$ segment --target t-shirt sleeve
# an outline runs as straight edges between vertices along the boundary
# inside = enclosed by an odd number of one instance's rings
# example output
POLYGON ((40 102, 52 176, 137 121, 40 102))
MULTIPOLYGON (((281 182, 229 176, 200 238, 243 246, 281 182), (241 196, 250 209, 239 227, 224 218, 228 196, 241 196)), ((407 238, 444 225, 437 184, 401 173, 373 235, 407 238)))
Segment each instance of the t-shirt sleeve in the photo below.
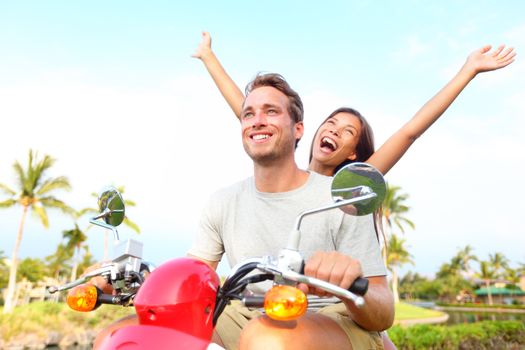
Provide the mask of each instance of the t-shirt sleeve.
POLYGON ((208 261, 216 262, 220 261, 224 252, 224 246, 222 238, 221 220, 220 209, 217 205, 221 200, 217 198, 211 198, 202 212, 198 231, 191 248, 188 253, 189 254, 208 261))
POLYGON ((350 256, 360 261, 364 277, 383 276, 387 274, 381 254, 379 244, 374 227, 372 215, 358 216, 343 215, 342 222, 336 238, 337 251, 350 256))

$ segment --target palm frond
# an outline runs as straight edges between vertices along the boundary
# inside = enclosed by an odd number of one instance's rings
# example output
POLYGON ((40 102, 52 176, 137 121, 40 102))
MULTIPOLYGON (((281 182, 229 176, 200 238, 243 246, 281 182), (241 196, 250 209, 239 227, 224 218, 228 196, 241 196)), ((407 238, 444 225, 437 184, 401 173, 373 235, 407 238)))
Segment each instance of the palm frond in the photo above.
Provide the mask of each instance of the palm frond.
POLYGON ((8 200, 0 201, 0 208, 8 208, 13 206, 17 204, 18 202, 17 200, 13 199, 6 199, 8 200))
POLYGON ((75 217, 77 213, 76 210, 66 204, 62 201, 51 196, 47 196, 49 197, 42 197, 38 200, 42 205, 43 206, 47 207, 61 210, 64 213, 72 216, 75 217))
POLYGON ((136 203, 134 201, 130 200, 124 200, 124 204, 127 206, 136 206, 136 203))
POLYGON ((16 194, 16 192, 6 185, 1 183, 0 184, 0 191, 1 191, 11 196, 15 196, 16 194))
POLYGON ((127 226, 129 227, 137 233, 140 234, 140 229, 138 225, 130 220, 126 217, 125 216, 123 223, 127 226))
POLYGON ((43 225, 46 229, 49 228, 49 224, 48 217, 47 213, 44 207, 39 205, 34 205, 32 206, 33 212, 40 220, 43 225))
POLYGON ((77 214, 78 214, 78 217, 81 217, 88 214, 96 215, 100 212, 96 209, 92 208, 84 208, 80 210, 79 210, 77 214))
POLYGON ((13 163, 13 168, 16 174, 16 179, 20 188, 24 194, 26 193, 27 183, 26 175, 24 170, 20 163, 16 160, 14 164, 13 163))
POLYGON ((59 189, 67 190, 67 191, 71 190, 71 186, 67 177, 61 176, 60 177, 52 178, 45 180, 39 188, 36 193, 38 196, 43 195, 51 191, 59 189))

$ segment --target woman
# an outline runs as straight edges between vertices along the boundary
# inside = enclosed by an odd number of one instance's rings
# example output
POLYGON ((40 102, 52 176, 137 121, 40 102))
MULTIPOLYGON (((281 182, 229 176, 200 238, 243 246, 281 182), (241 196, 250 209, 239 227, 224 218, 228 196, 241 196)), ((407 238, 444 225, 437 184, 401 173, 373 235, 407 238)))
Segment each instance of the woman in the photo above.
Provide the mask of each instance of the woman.
MULTIPOLYGON (((315 135, 311 145, 309 164, 309 169, 318 173, 331 176, 341 167, 355 161, 369 163, 385 175, 394 166, 417 138, 424 132, 438 119, 465 87, 478 73, 494 70, 505 67, 514 61, 515 53, 511 47, 505 50, 503 45, 490 53, 491 46, 487 45, 469 55, 466 62, 453 79, 418 111, 411 120, 389 138, 378 150, 374 151, 373 133, 371 127, 362 115, 354 109, 343 107, 332 112, 320 126, 315 135)), ((192 56, 201 60, 210 74, 221 93, 237 117, 240 118, 244 99, 244 95, 228 75, 211 49, 211 38, 208 32, 203 32, 201 42, 196 51, 192 56)), ((386 332, 382 332, 383 343, 386 350, 396 349, 386 332)))
MULTIPOLYGON (((325 175, 332 176, 341 165, 354 161, 365 162, 377 168, 381 173, 386 174, 399 160, 417 138, 427 130, 444 112, 467 85, 477 74, 502 68, 513 62, 516 54, 512 48, 506 48, 503 44, 491 52, 491 46, 487 45, 471 53, 458 73, 403 126, 388 139, 378 150, 374 151, 372 130, 364 118, 355 110, 348 108, 340 108, 335 111, 322 123, 317 132, 312 143, 309 169, 325 175)), ((203 32, 201 42, 196 51, 192 56, 202 61, 225 99, 237 117, 240 118, 244 96, 242 92, 228 75, 211 49, 211 38, 208 32, 203 32)))

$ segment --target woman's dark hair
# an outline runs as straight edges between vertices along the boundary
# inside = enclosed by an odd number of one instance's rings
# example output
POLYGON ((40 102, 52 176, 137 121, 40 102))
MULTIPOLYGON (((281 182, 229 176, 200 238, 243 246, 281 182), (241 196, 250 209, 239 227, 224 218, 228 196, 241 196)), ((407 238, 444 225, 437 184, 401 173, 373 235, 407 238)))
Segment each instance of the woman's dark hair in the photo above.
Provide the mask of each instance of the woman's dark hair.
MULTIPOLYGON (((336 166, 332 174, 333 175, 346 165, 355 162, 364 162, 370 158, 375 151, 373 131, 370 125, 364 117, 355 109, 347 107, 341 107, 332 112, 321 124, 314 135, 310 149, 309 162, 312 162, 314 142, 318 132, 322 125, 329 119, 340 113, 347 113, 357 117, 361 124, 361 129, 358 142, 356 146, 356 159, 354 160, 347 159, 336 166)), ((382 207, 373 213, 373 217, 374 227, 378 241, 380 241, 380 236, 382 236, 385 250, 387 249, 387 240, 382 225, 382 207)))
POLYGON ((347 107, 341 107, 332 112, 321 124, 314 135, 310 149, 309 162, 311 162, 313 155, 313 150, 315 138, 322 125, 329 119, 340 113, 347 113, 353 115, 358 118, 361 124, 361 129, 358 142, 356 146, 356 160, 351 160, 347 159, 335 167, 332 175, 336 173, 342 167, 353 162, 364 162, 375 152, 373 131, 371 127, 364 117, 355 109, 347 107))

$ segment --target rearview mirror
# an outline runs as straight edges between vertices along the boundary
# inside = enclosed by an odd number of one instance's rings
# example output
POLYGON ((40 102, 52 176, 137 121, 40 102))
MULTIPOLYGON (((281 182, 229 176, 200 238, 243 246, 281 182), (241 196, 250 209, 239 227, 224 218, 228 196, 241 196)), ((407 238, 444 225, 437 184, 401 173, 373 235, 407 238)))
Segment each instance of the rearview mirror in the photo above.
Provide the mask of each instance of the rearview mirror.
POLYGON ((366 163, 355 162, 347 165, 338 171, 333 178, 331 190, 334 202, 337 202, 358 197, 374 192, 376 196, 366 200, 343 206, 341 208, 345 213, 358 216, 367 215, 372 213, 380 207, 386 195, 386 184, 382 174, 372 166, 366 163))

